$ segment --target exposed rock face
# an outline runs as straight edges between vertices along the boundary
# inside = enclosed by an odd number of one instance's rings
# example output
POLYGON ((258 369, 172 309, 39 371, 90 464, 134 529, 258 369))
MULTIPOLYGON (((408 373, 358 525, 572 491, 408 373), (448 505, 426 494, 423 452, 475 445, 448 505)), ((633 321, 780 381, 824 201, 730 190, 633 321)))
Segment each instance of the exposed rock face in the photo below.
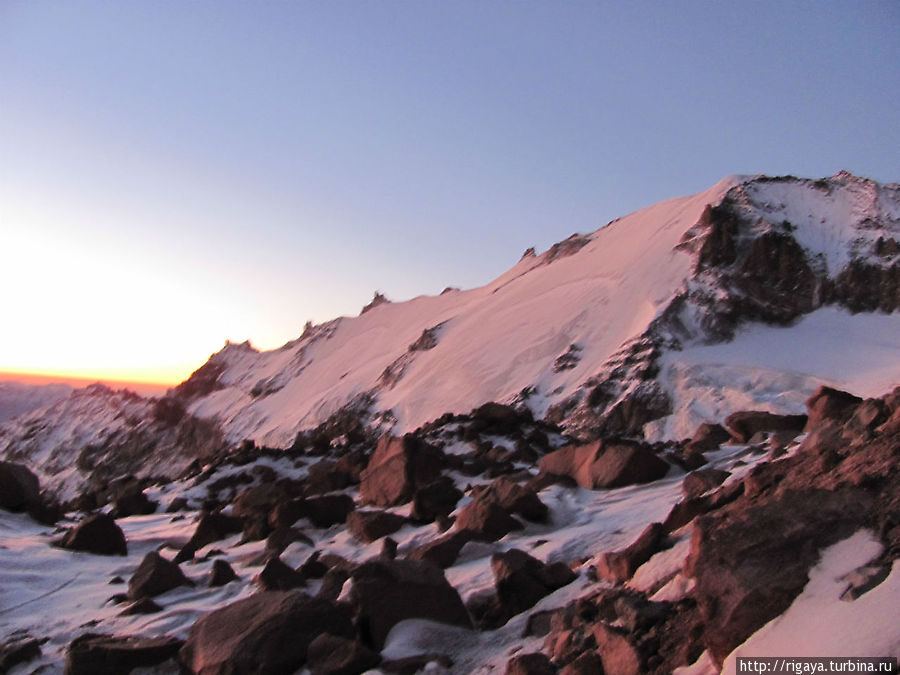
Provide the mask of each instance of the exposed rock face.
POLYGON ((281 673, 287 675, 296 671, 306 662, 308 646, 319 635, 324 633, 349 638, 354 634, 349 609, 320 598, 313 598, 297 592, 283 592, 262 592, 213 611, 203 616, 192 627, 187 641, 179 654, 180 661, 195 674, 202 675, 247 673, 257 675, 281 673))
POLYGON ((406 560, 390 561, 368 561, 351 572, 352 586, 350 593, 350 601, 354 608, 360 633, 365 642, 380 650, 391 628, 404 619, 421 618, 471 628, 471 622, 457 591, 448 583, 441 569, 429 563, 406 560))
POLYGON ((642 444, 637 442, 620 440, 604 441, 600 440, 583 446, 568 446, 546 455, 541 459, 540 466, 541 472, 572 477, 583 487, 594 489, 621 487, 627 485, 651 482, 665 476, 669 468, 668 464, 654 454, 642 444))
POLYGON ((0 508, 12 511, 21 511, 38 504, 40 499, 39 479, 24 465, 5 461, 0 463, 0 508))
POLYGON ((112 636, 87 633, 72 641, 67 649, 65 671, 67 675, 95 675, 99 673, 127 673, 136 668, 149 668, 162 663, 176 656, 184 641, 171 637, 143 638, 129 636, 112 636))
POLYGON ((124 534, 112 517, 102 513, 90 516, 79 523, 65 534, 58 543, 60 547, 72 550, 88 552, 103 555, 127 555, 127 546, 124 534))
POLYGON ((862 399, 847 392, 837 390, 823 385, 805 402, 808 410, 808 419, 805 429, 810 432, 827 422, 842 424, 848 420, 862 401, 862 399))
POLYGON ((194 586, 194 583, 187 578, 176 563, 167 560, 154 551, 150 551, 145 557, 129 582, 129 597, 134 600, 147 597, 154 597, 180 586, 194 586))
POLYGON ((423 443, 413 436, 407 435, 401 438, 386 436, 380 440, 366 470, 361 474, 360 497, 363 503, 381 506, 391 506, 411 500, 416 488, 425 486, 438 479, 443 465, 441 452, 423 443))

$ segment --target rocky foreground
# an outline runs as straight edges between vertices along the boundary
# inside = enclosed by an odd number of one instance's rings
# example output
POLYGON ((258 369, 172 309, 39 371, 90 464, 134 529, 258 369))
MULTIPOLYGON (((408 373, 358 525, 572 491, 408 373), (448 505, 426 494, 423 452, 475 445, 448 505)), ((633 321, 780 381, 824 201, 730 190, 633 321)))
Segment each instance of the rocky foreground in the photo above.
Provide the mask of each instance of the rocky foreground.
MULTIPOLYGON (((855 637, 848 654, 835 645, 835 656, 898 656, 900 635, 895 618, 872 615, 877 602, 898 606, 900 586, 894 564, 900 548, 900 390, 867 401, 824 386, 807 401, 807 416, 741 411, 716 424, 703 424, 688 442, 659 444, 609 437, 578 445, 552 425, 505 405, 487 404, 465 415, 448 414, 403 437, 368 438, 352 425, 323 425, 284 451, 246 446, 205 466, 193 465, 179 480, 118 479, 60 505, 41 492, 36 476, 21 464, 0 462, 0 635, 0 672, 143 673, 488 673, 530 674, 718 672, 736 653, 753 654, 754 640, 775 631, 821 580, 823 556, 843 542, 865 541, 852 568, 834 581, 837 595, 826 598, 832 616, 867 616, 864 634, 848 624, 830 627, 855 637)), ((792 654, 821 648, 814 635, 796 635, 792 654)))

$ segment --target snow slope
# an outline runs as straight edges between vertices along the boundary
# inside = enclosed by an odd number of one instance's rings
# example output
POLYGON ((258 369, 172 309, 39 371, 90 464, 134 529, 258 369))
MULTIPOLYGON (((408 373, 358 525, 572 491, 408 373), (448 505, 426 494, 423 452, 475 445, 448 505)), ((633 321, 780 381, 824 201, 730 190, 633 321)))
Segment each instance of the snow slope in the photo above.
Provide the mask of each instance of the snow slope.
POLYGON ((11 381, 0 382, 0 423, 35 409, 44 407, 70 395, 74 388, 69 385, 63 384, 32 385, 11 381))

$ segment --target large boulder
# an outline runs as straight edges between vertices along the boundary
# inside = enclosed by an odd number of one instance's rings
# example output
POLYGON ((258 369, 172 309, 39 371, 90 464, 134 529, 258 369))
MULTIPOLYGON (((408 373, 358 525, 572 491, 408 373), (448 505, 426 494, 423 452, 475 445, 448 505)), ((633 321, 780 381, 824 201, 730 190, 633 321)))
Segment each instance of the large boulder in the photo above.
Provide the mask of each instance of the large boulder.
POLYGON ((596 566, 597 576, 613 583, 621 583, 631 578, 639 566, 645 562, 660 549, 666 537, 666 528, 661 523, 651 523, 634 542, 627 547, 618 551, 602 553, 596 566))
POLYGON ((475 498, 460 511, 456 521, 456 530, 468 532, 473 538, 485 541, 497 541, 510 532, 523 529, 523 525, 513 517, 502 507, 494 501, 479 498, 475 498))
POLYGON ((432 522, 439 517, 447 516, 455 509, 458 502, 463 496, 463 492, 458 489, 451 478, 443 476, 437 480, 417 489, 414 494, 412 508, 410 516, 414 520, 420 522, 432 522))
POLYGON ((427 562, 416 562, 408 560, 372 560, 360 565, 351 574, 350 602, 354 607, 361 636, 366 643, 380 651, 391 628, 404 619, 419 618, 471 628, 471 621, 457 591, 449 584, 440 568, 427 562))
POLYGON ((305 577, 299 572, 293 569, 277 557, 273 557, 268 560, 259 574, 256 578, 256 582, 263 590, 272 591, 284 591, 302 587, 306 585, 305 577))
POLYGON ((411 435, 399 438, 386 435, 380 439, 366 469, 362 472, 360 480, 360 498, 363 503, 379 506, 391 506, 410 501, 417 487, 423 487, 439 478, 443 465, 443 453, 411 435))
POLYGON ((685 447, 686 454, 690 455, 709 452, 716 450, 724 443, 730 440, 731 436, 725 428, 718 424, 706 423, 702 423, 698 427, 690 441, 685 447))
POLYGON ((211 543, 241 532, 243 528, 243 521, 240 517, 231 516, 217 512, 204 512, 201 516, 193 535, 187 543, 176 556, 175 562, 178 563, 193 559, 197 550, 211 543))
POLYGON ((822 385, 807 399, 806 404, 808 415, 806 430, 810 431, 827 422, 842 424, 852 416, 857 406, 862 403, 862 399, 850 393, 822 385))
POLYGON ((83 520, 65 534, 56 544, 62 548, 104 555, 127 555, 127 544, 124 534, 112 517, 106 514, 100 513, 88 517, 83 520))
POLYGON ((562 562, 548 565, 518 549, 512 549, 505 552, 491 555, 491 568, 494 575, 497 595, 507 617, 516 615, 535 605, 540 599, 576 579, 575 573, 562 562))
POLYGON ((159 505, 149 499, 146 495, 138 482, 133 481, 125 484, 118 488, 113 496, 113 510, 112 515, 118 518, 122 518, 137 515, 146 515, 154 513, 159 505))
POLYGON ((128 673, 137 668, 149 668, 160 664, 176 656, 183 644, 182 640, 170 636, 158 637, 112 636, 87 633, 76 638, 70 644, 66 653, 65 675, 95 675, 99 673, 128 673))
POLYGON ((577 446, 570 445, 545 455, 539 463, 542 473, 572 477, 580 486, 590 489, 613 488, 655 481, 665 476, 670 466, 655 454, 644 444, 635 441, 619 440, 600 440, 585 445, 577 446))
POLYGON ((730 475, 730 473, 720 469, 706 468, 693 471, 686 476, 683 482, 682 489, 683 493, 687 499, 692 499, 698 497, 722 484, 730 475))
POLYGON ((22 464, 0 461, 0 508, 11 511, 23 511, 40 503, 40 490, 38 477, 22 464))
POLYGON ((194 675, 288 675, 297 671, 306 662, 308 647, 317 636, 324 633, 349 638, 354 634, 349 608, 324 599, 311 597, 296 591, 279 592, 271 591, 258 593, 206 614, 197 621, 191 629, 186 643, 179 653, 180 660, 194 675))
POLYGON ((796 415, 782 415, 761 411, 741 411, 730 414, 725 420, 725 425, 730 432, 733 440, 738 443, 748 443, 757 433, 764 432, 789 431, 799 434, 804 428, 807 422, 807 416, 802 414, 796 415))
POLYGON ((129 587, 128 594, 130 599, 135 600, 148 597, 154 597, 180 586, 194 586, 194 583, 185 576, 178 565, 162 557, 155 551, 151 551, 145 556, 140 565, 129 581, 129 587))
POLYGON ((362 510, 351 513, 347 519, 347 530, 358 540, 365 543, 370 543, 395 532, 401 528, 407 521, 406 517, 383 511, 362 510))
POLYGON ((473 494, 483 501, 494 502, 506 511, 519 515, 528 520, 540 522, 545 520, 548 514, 548 508, 540 499, 532 488, 523 486, 506 477, 500 477, 485 488, 473 488, 473 494))
POLYGON ((473 536, 469 531, 463 530, 451 532, 443 536, 420 545, 408 552, 407 559, 417 561, 428 561, 444 569, 453 566, 463 546, 468 542, 472 540, 473 536))
POLYGON ((307 665, 313 675, 356 675, 367 671, 377 666, 381 661, 381 656, 357 641, 328 634, 322 634, 315 638, 309 646, 307 657, 308 661, 307 665))

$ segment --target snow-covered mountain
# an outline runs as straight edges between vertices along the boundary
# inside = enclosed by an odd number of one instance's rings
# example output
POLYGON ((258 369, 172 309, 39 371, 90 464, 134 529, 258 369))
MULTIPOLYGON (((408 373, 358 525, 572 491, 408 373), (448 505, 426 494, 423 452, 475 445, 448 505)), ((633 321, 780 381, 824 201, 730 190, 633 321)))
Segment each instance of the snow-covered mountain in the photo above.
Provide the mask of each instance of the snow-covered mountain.
MULTIPOLYGON (((588 235, 574 235, 539 255, 529 250, 516 265, 486 286, 394 303, 379 297, 359 315, 308 327, 302 336, 273 351, 259 352, 248 343, 228 344, 168 396, 197 418, 216 424, 231 445, 249 439, 260 445, 288 448, 299 433, 350 414, 377 431, 407 432, 446 413, 464 413, 488 401, 515 404, 585 440, 613 433, 659 440, 688 437, 701 422, 719 419, 738 409, 759 408, 781 413, 802 412, 804 399, 822 383, 867 395, 879 395, 900 379, 900 211, 900 185, 878 183, 843 172, 824 180, 730 176, 703 193, 658 204, 623 217, 588 235)), ((69 453, 85 448, 66 431, 80 415, 76 406, 62 406, 34 415, 44 430, 41 453, 52 456, 64 444, 69 453)), ((35 447, 34 420, 0 427, 5 454, 24 458, 35 447)), ((115 419, 113 399, 101 393, 97 405, 111 402, 104 417, 115 419)), ((85 414, 94 421, 105 418, 89 406, 85 414)))
POLYGON ((0 424, 12 418, 35 409, 44 407, 68 396, 72 393, 74 387, 61 383, 54 383, 37 385, 11 381, 0 381, 0 424))

